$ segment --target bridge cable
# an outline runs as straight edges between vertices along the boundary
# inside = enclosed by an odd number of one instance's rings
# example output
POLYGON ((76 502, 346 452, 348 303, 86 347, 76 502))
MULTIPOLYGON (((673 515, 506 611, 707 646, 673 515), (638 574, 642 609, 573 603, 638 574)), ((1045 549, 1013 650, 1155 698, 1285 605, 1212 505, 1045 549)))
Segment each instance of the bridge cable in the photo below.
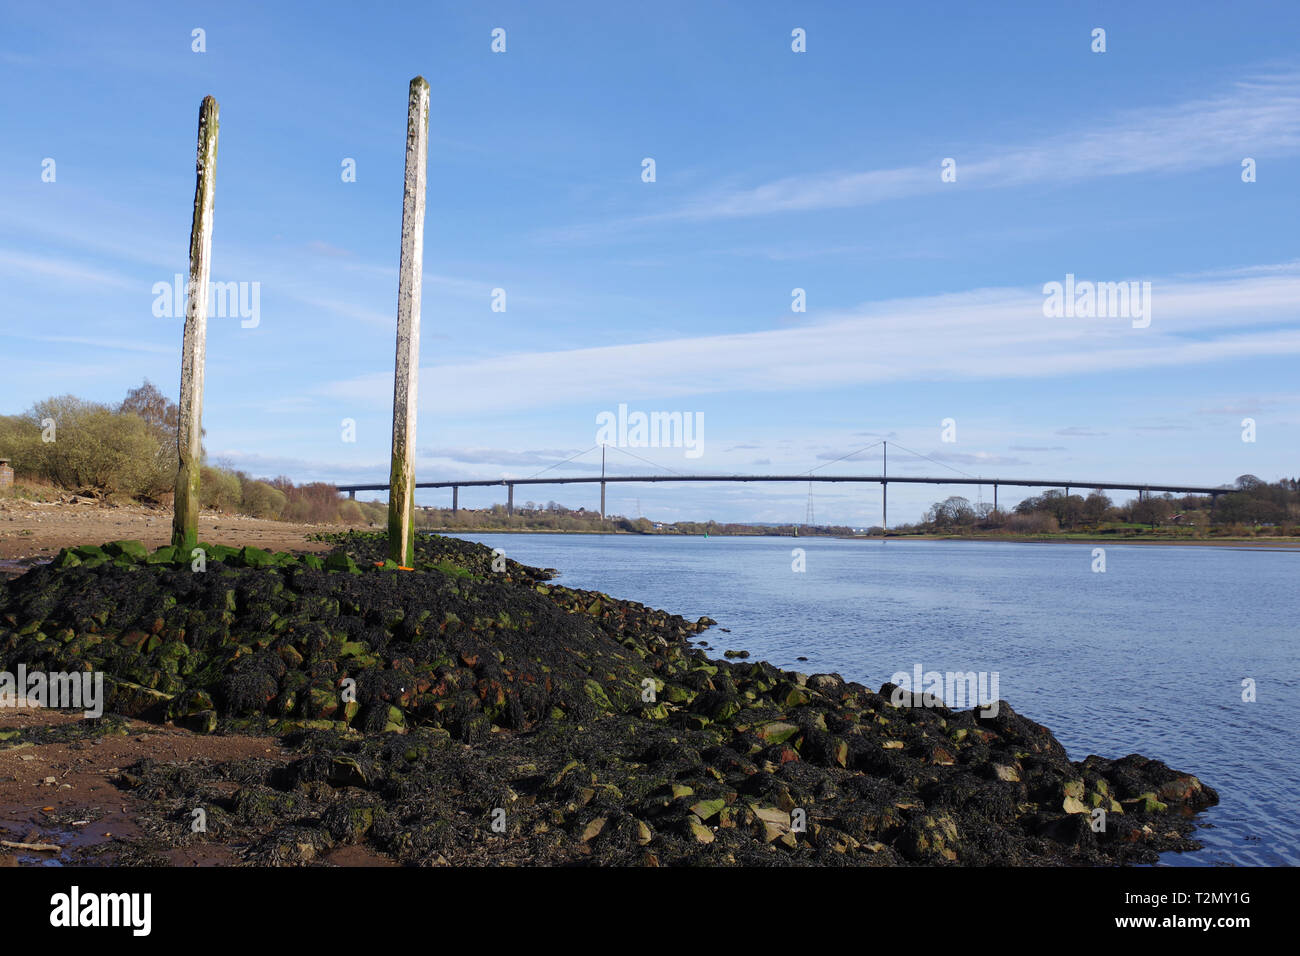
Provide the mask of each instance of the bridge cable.
POLYGON ((613 450, 618 451, 622 453, 654 467, 660 468, 672 474, 687 477, 684 474, 661 464, 649 460, 616 446, 606 446, 613 450))
POLYGON ((560 462, 558 462, 531 475, 527 476, 529 479, 537 477, 553 468, 558 467, 584 455, 600 447, 599 445, 595 445, 587 449, 560 462))
POLYGON ((922 458, 933 463, 949 469, 965 477, 977 480, 981 480, 979 476, 972 475, 957 468, 912 450, 906 447, 896 443, 897 447, 917 457, 922 458))
POLYGON ((826 462, 800 474, 804 474, 811 475, 814 471, 854 456, 881 444, 883 440, 877 441, 838 458, 826 462))

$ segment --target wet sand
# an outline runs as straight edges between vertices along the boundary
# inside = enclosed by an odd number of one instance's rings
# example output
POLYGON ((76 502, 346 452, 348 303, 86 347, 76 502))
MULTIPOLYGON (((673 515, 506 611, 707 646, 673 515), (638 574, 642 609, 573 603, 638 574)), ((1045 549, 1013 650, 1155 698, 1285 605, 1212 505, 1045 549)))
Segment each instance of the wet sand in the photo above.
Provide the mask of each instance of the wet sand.
MULTIPOLYGON (((84 499, 50 503, 11 499, 0 499, 0 560, 11 561, 54 557, 61 548, 126 539, 140 540, 151 550, 170 543, 172 516, 171 509, 133 505, 116 507, 84 499)), ((311 534, 345 530, 350 526, 334 524, 299 524, 203 511, 199 523, 199 539, 212 543, 234 546, 250 545, 270 550, 325 551, 332 547, 327 543, 308 540, 311 534)), ((357 526, 360 530, 370 530, 369 525, 357 526)))

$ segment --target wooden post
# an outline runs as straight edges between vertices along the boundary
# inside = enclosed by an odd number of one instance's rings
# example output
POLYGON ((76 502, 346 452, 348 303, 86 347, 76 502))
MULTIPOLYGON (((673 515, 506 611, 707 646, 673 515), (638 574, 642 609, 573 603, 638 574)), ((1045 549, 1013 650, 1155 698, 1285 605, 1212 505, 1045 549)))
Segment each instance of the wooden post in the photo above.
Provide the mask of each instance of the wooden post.
POLYGON ((172 542, 186 560, 198 542, 199 491, 202 450, 201 444, 208 298, 219 121, 219 107, 213 96, 206 96, 201 104, 197 138, 196 183, 190 244, 190 265, 186 317, 184 325, 179 409, 178 452, 179 462, 174 495, 174 518, 172 542))
POLYGON ((409 91, 400 269, 393 414, 393 428, 388 529, 389 557, 401 566, 414 567, 414 458, 416 435, 417 390, 425 207, 429 86, 424 77, 415 77, 410 84, 409 91))

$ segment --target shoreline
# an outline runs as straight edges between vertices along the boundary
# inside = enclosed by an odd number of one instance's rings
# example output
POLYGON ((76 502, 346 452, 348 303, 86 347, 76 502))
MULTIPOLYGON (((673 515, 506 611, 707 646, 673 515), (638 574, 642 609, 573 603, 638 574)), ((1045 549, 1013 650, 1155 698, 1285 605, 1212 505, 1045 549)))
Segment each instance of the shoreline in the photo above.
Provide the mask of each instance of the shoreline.
MULTIPOLYGON (((1253 538, 1161 539, 1142 537, 1125 537, 1101 535, 1076 537, 993 535, 977 536, 937 535, 909 535, 905 536, 890 536, 879 540, 900 541, 933 541, 998 542, 1032 544, 1132 544, 1152 546, 1202 546, 1257 550, 1300 551, 1300 538, 1289 537, 1272 540, 1253 538)), ((841 540, 876 540, 876 538, 855 537, 841 540)))
POLYGON ((86 667, 106 673, 107 717, 47 730, 0 715, 0 769, 54 787, 62 798, 21 842, 51 844, 65 863, 304 865, 348 857, 407 865, 944 865, 1102 865, 1155 863, 1162 852, 1195 850, 1196 814, 1219 800, 1197 777, 1141 755, 1073 761, 1050 731, 999 700, 991 710, 955 710, 887 683, 877 691, 834 674, 801 674, 760 661, 729 660, 695 645, 714 620, 685 618, 595 591, 566 588, 549 571, 509 561, 501 570, 487 546, 448 537, 423 537, 411 572, 384 561, 384 535, 352 534, 332 537, 329 557, 214 547, 203 575, 165 548, 152 555, 133 542, 71 550, 0 588, 0 669, 20 663, 52 674, 86 667), (110 759, 106 790, 91 794, 89 779, 62 787, 48 769, 68 757, 55 745, 104 747, 125 734, 144 745, 110 759), (176 814, 206 805, 219 827, 199 833, 175 826, 176 814), (119 835, 88 845, 67 832, 72 816, 119 835), (96 809, 121 802, 140 826, 128 836, 96 809), (339 694, 347 679, 363 690, 358 698, 339 694), (1099 832, 1088 823, 1100 811, 1108 824, 1099 832))
POLYGON ((650 539, 659 538, 767 538, 795 540, 825 539, 851 541, 931 541, 992 542, 1035 544, 1069 543, 1082 544, 1135 544, 1153 546, 1197 546, 1220 547, 1253 550, 1300 551, 1300 538, 1290 537, 1273 540, 1249 538, 1185 539, 1156 539, 1144 537, 1123 537, 1102 535, 1078 537, 1058 537, 1003 535, 962 536, 958 535, 805 535, 771 534, 731 534, 721 533, 706 535, 672 534, 644 534, 620 531, 575 531, 540 529, 419 529, 418 533, 439 535, 508 534, 582 535, 599 536, 615 535, 650 539))
MULTIPOLYGON (((61 548, 123 539, 139 540, 152 549, 168 543, 171 535, 171 510, 143 505, 112 506, 88 502, 34 502, 23 499, 0 498, 0 561, 8 564, 53 558, 61 548)), ((709 538, 769 538, 800 541, 824 539, 855 541, 920 541, 1005 542, 1023 544, 1071 543, 1093 545, 1115 545, 1216 547, 1243 550, 1300 551, 1300 537, 1279 538, 1165 538, 1143 535, 939 535, 796 535, 781 533, 728 534, 719 532, 709 538)), ((293 523, 204 510, 199 517, 200 536, 209 543, 240 546, 249 544, 267 549, 323 552, 330 547, 317 536, 353 531, 365 533, 379 529, 366 525, 293 523)), ((611 529, 605 531, 513 528, 438 529, 421 527, 417 532, 428 535, 579 535, 651 538, 702 538, 701 534, 647 534, 611 529)))

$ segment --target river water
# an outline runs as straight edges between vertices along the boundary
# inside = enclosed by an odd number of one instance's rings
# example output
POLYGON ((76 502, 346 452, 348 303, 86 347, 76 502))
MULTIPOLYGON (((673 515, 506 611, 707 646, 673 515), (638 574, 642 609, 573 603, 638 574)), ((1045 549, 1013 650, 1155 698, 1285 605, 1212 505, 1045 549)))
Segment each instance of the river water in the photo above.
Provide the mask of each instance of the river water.
POLYGON ((1164 855, 1169 865, 1300 865, 1300 809, 1295 722, 1300 712, 1300 560, 1298 552, 1187 546, 1106 545, 1102 572, 1090 544, 542 534, 465 534, 523 563, 560 569, 560 584, 602 591, 693 618, 708 615, 720 624, 702 636, 718 653, 731 648, 803 673, 834 672, 877 689, 897 671, 982 672, 998 676, 998 692, 1016 711, 1049 727, 1074 759, 1140 753, 1196 775, 1219 792, 1222 803, 1201 815, 1203 852, 1164 855), (1255 702, 1243 701, 1245 680, 1254 681, 1255 702), (795 571, 795 548, 803 549, 804 571, 795 571))

